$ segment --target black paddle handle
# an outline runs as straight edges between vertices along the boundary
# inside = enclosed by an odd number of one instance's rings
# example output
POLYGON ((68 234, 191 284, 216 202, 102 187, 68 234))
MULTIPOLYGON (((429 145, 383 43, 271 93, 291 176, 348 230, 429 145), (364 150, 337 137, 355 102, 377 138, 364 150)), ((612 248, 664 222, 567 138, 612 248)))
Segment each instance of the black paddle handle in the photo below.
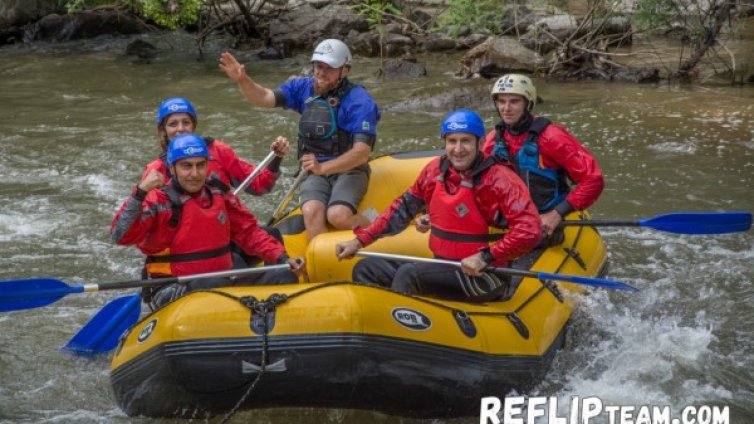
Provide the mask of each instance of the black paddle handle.
POLYGON ((160 278, 141 280, 135 280, 116 282, 101 284, 97 285, 99 290, 112 290, 136 288, 147 287, 151 287, 180 282, 178 277, 164 277, 160 278))
POLYGON ((604 227, 623 227, 640 226, 640 222, 630 221, 581 221, 567 220, 561 222, 558 226, 581 226, 604 227))

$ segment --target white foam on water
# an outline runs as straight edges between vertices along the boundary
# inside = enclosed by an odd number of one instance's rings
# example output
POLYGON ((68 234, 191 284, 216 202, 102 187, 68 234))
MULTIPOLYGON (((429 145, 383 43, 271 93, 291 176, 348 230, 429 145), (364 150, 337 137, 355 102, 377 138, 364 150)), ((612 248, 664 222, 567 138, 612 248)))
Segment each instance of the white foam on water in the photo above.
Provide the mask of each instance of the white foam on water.
POLYGON ((7 211, 0 213, 0 240, 1 242, 23 239, 34 236, 39 237, 43 237, 62 225, 63 221, 59 219, 52 219, 46 212, 34 214, 29 212, 23 211, 7 211))
POLYGON ((670 405, 672 414, 679 414, 685 406, 714 403, 730 404, 746 393, 727 388, 731 378, 725 371, 737 367, 743 370, 751 369, 750 343, 740 341, 749 339, 752 317, 744 311, 754 295, 750 286, 749 268, 743 265, 754 259, 754 242, 748 234, 691 236, 671 234, 642 228, 611 228, 601 230, 610 253, 610 278, 625 281, 640 288, 640 292, 629 294, 596 290, 582 299, 574 317, 568 344, 556 357, 552 371, 537 389, 536 395, 557 396, 564 413, 571 396, 597 396, 607 405, 670 405), (727 311, 742 310, 736 319, 727 311), (742 241, 753 246, 748 249, 742 247, 742 241), (741 338, 738 343, 730 338, 741 338))
POLYGON ((38 423, 88 423, 104 423, 117 422, 116 418, 119 419, 128 418, 120 409, 115 409, 104 412, 100 411, 92 411, 79 409, 74 411, 58 410, 36 410, 32 412, 40 415, 38 423))
MULTIPOLYGON (((705 399, 731 398, 730 391, 710 384, 693 384, 680 373, 681 368, 701 368, 706 360, 715 354, 709 347, 717 341, 712 328, 703 322, 695 325, 682 325, 682 320, 670 311, 661 316, 643 316, 639 308, 616 308, 606 294, 593 294, 583 300, 581 307, 595 327, 593 335, 575 335, 578 345, 572 351, 565 354, 564 363, 556 359, 556 364, 573 367, 567 370, 561 369, 554 372, 563 379, 560 383, 563 387, 554 394, 560 399, 561 413, 567 413, 568 403, 572 396, 586 397, 597 396, 607 405, 668 405, 678 413, 686 406, 705 399), (694 391, 689 391, 689 384, 694 385, 694 391)), ((578 327, 575 331, 584 331, 578 327)))
POLYGON ((86 100, 91 99, 91 96, 84 94, 63 94, 62 96, 63 100, 68 101, 82 100, 86 100))
POLYGON ((685 154, 691 155, 695 154, 697 150, 696 146, 690 143, 670 142, 665 142, 648 146, 649 149, 654 150, 658 152, 664 153, 668 153, 685 154))
POLYGON ((56 380, 52 379, 46 381, 40 386, 31 390, 26 393, 32 394, 36 394, 44 391, 54 387, 56 384, 56 380))
POLYGON ((121 189, 120 185, 116 186, 114 180, 103 174, 88 174, 90 175, 78 176, 72 179, 73 183, 86 187, 99 197, 108 200, 118 200, 125 196, 124 192, 121 189))

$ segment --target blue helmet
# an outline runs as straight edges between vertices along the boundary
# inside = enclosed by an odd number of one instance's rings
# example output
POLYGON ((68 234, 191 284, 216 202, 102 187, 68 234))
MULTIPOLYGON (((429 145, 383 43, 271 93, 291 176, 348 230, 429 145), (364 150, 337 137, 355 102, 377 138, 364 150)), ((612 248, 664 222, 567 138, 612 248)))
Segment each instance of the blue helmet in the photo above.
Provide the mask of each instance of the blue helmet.
POLYGON ((455 133, 460 132, 473 134, 479 139, 485 136, 484 124, 481 118, 476 112, 466 109, 459 109, 448 114, 445 118, 441 126, 440 135, 442 139, 449 133, 455 133))
POLYGON ((182 134, 170 141, 167 150, 167 160, 169 167, 179 160, 187 158, 200 157, 204 157, 208 158, 209 154, 207 146, 204 140, 199 136, 195 134, 182 134))
POLYGON ((193 119, 195 123, 197 120, 197 115, 195 109, 188 99, 181 97, 173 97, 165 100, 161 103, 157 111, 156 120, 157 126, 161 125, 167 116, 174 113, 188 113, 193 119))

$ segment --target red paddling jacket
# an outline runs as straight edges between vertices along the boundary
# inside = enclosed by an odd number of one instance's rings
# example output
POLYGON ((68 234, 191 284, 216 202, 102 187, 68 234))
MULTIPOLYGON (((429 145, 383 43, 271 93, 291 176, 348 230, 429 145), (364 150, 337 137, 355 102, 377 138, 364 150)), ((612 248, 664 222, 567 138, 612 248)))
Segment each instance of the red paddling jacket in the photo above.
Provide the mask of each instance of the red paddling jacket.
POLYGON ((122 245, 136 245, 147 257, 147 270, 150 276, 178 276, 232 269, 230 249, 231 241, 239 245, 247 254, 258 256, 269 262, 284 262, 288 257, 283 246, 259 227, 255 218, 236 196, 215 187, 205 186, 200 193, 190 194, 183 192, 172 181, 162 188, 145 193, 136 186, 133 193, 123 204, 111 224, 111 235, 113 242, 122 245))
POLYGON ((455 170, 444 156, 432 161, 424 168, 413 185, 402 195, 368 227, 355 229, 356 236, 365 247, 383 236, 396 234, 406 228, 417 214, 425 211, 429 211, 432 228, 430 238, 430 248, 437 257, 459 260, 472 255, 488 246, 497 266, 501 266, 529 251, 541 240, 540 218, 526 188, 516 174, 506 166, 492 160, 482 161, 478 159, 473 169, 462 174, 455 170), (492 235, 489 227, 509 230, 504 236, 492 235))
MULTIPOLYGON (((604 187, 604 180, 602 172, 593 155, 574 137, 562 126, 550 123, 543 128, 540 133, 535 134, 534 142, 537 146, 539 167, 544 170, 549 169, 562 173, 578 185, 569 191, 563 200, 550 209, 556 209, 562 217, 574 210, 585 210, 596 201, 604 187)), ((514 161, 527 140, 532 136, 531 129, 534 123, 541 119, 532 114, 528 128, 515 135, 507 126, 498 124, 494 130, 487 134, 482 150, 485 156, 491 156, 497 144, 504 143, 509 158, 514 161)), ((540 198, 545 194, 534 192, 537 187, 532 187, 532 197, 536 199, 540 198)))

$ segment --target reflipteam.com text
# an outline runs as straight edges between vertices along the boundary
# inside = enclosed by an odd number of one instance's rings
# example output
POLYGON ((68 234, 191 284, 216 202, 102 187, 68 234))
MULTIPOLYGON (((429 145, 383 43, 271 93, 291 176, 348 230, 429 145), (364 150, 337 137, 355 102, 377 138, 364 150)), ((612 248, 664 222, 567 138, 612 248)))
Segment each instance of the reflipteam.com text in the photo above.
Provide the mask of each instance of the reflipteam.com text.
POLYGON ((561 400, 557 397, 529 397, 519 396, 507 397, 502 400, 496 396, 481 398, 479 424, 536 424, 540 423, 555 424, 594 424, 607 422, 609 424, 730 424, 728 406, 706 405, 687 406, 676 416, 672 415, 671 406, 653 405, 607 405, 598 397, 584 397, 574 396, 568 401, 561 400), (565 401, 567 405, 559 405, 565 401))

